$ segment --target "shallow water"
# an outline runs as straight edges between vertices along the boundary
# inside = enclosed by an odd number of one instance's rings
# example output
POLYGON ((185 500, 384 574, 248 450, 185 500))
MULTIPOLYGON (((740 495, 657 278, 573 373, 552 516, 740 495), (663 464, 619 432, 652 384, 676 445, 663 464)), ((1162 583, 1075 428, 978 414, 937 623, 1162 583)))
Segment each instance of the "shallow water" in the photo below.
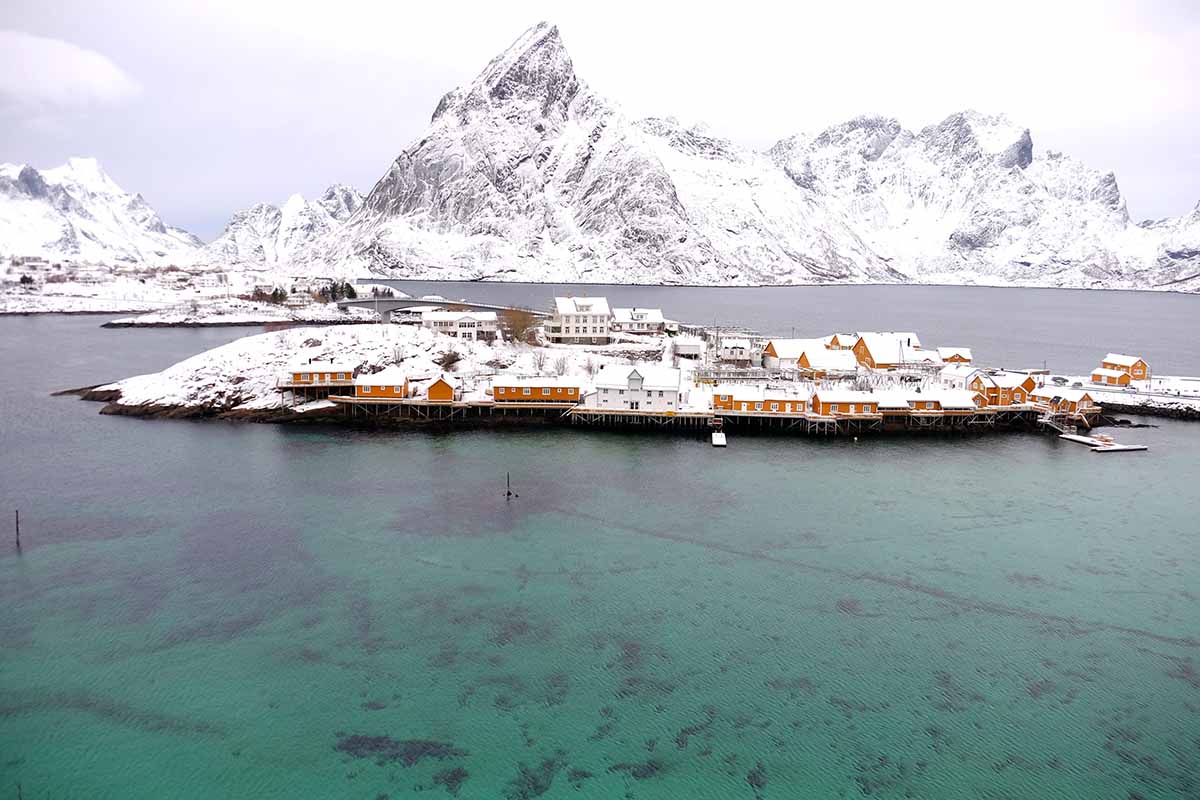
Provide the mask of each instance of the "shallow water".
POLYGON ((83 797, 587 797, 1182 798, 1200 793, 1200 546, 1195 542, 1200 425, 1174 422, 1121 435, 1153 446, 1150 453, 1106 456, 1038 435, 824 442, 735 436, 722 452, 697 439, 577 432, 390 434, 98 417, 95 406, 44 392, 156 367, 246 331, 94 331, 84 319, 0 320, 0 357, 31 378, 4 399, 0 503, 22 507, 24 552, 0 544, 0 786, 7 797, 83 797), (505 471, 521 497, 504 501, 505 471))

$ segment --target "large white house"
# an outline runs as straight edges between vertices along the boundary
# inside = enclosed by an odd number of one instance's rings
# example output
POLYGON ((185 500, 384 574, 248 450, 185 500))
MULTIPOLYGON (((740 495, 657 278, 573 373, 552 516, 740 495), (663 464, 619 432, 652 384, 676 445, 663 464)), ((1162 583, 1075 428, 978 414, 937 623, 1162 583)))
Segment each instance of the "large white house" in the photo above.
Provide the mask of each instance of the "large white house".
POLYGON ((607 344, 610 340, 610 332, 613 315, 605 297, 555 297, 555 313, 546 326, 546 333, 552 343, 573 344, 607 344))
POLYGON ((465 340, 492 341, 497 338, 498 320, 496 312, 454 311, 425 311, 421 317, 421 325, 434 331, 465 340))
POLYGON ((600 369, 593 381, 594 388, 584 399, 584 407, 605 410, 678 411, 682 402, 680 384, 681 374, 679 369, 648 365, 607 365, 600 369))
POLYGON ((633 333, 661 333, 665 331, 667 322, 661 309, 655 308, 626 308, 614 307, 612 311, 610 330, 633 333))

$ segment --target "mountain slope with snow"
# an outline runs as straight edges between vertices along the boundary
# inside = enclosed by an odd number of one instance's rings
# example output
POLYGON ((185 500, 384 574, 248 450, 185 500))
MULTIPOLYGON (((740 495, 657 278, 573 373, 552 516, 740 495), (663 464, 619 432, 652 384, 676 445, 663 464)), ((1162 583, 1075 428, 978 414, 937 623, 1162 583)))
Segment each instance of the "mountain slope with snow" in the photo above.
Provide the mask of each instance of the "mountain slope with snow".
POLYGON ((290 266, 304 261, 316 242, 342 226, 363 203, 362 195, 354 188, 338 184, 329 187, 318 200, 308 201, 298 194, 293 195, 280 207, 265 203, 260 203, 234 214, 220 236, 197 253, 194 258, 196 264, 232 268, 246 267, 265 268, 290 266))
POLYGON ((437 106, 428 132, 402 152, 343 230, 331 237, 319 257, 335 262, 356 261, 366 268, 393 276, 669 283, 892 281, 901 277, 878 258, 845 222, 790 184, 769 159, 724 141, 659 120, 632 121, 578 79, 556 28, 542 22, 527 32, 468 85, 448 93, 437 106))
POLYGON ((343 229, 328 236, 307 257, 311 260, 345 264, 396 277, 513 280, 737 284, 895 281, 1101 287, 1198 289, 1195 227, 1184 219, 1136 225, 1130 219, 1115 179, 1058 153, 1035 154, 1030 132, 1002 118, 963 111, 914 133, 883 117, 860 117, 811 137, 795 136, 760 154, 667 119, 631 120, 578 79, 556 28, 543 22, 526 32, 471 83, 443 96, 424 135, 402 152, 343 229))
POLYGON ((0 255, 37 255, 56 260, 65 259, 111 263, 161 263, 184 262, 202 243, 194 236, 180 229, 166 226, 140 194, 126 192, 107 175, 95 159, 73 158, 61 167, 42 171, 24 165, 0 164, 0 255))

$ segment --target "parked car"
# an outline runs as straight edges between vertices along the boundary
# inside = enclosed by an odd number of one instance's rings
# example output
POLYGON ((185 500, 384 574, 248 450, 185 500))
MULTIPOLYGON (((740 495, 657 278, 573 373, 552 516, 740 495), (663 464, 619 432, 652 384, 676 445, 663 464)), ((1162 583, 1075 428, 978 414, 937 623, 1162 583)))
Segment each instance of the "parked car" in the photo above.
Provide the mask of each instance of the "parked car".
POLYGON ((1054 384, 1061 386, 1064 385, 1068 382, 1066 378, 1061 376, 1055 376, 1051 379, 1054 384))
POLYGON ((1071 384, 1072 388, 1075 388, 1079 389, 1083 387, 1083 383, 1077 381, 1071 384))

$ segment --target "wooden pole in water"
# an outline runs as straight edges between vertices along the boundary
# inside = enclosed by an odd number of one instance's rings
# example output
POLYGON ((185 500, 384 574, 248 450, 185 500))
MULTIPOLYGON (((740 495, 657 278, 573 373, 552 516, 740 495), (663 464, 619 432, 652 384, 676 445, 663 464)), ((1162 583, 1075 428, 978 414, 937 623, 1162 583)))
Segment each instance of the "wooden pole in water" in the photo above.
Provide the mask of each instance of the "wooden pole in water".
POLYGON ((14 510, 15 520, 15 529, 16 547, 19 553, 21 549, 20 530, 20 521, 19 510, 14 510))

